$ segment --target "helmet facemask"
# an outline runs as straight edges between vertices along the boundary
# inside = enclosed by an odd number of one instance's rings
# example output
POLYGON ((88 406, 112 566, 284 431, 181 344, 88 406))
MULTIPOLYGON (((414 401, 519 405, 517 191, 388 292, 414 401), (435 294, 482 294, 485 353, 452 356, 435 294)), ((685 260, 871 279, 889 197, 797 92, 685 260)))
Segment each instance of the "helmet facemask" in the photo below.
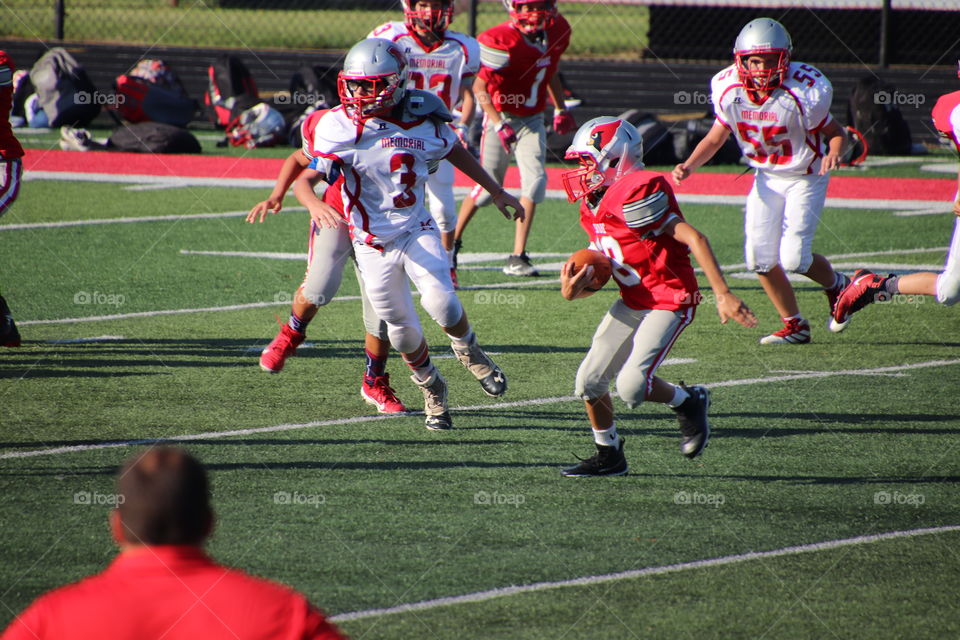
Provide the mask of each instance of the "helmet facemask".
POLYGON ((735 57, 738 74, 740 81, 747 89, 757 91, 769 91, 778 87, 786 80, 790 62, 790 52, 783 49, 759 49, 747 51, 736 51, 735 57), (754 56, 765 56, 772 54, 777 55, 777 61, 775 65, 762 69, 750 69, 748 59, 754 56))
POLYGON ((452 0, 442 0, 440 9, 415 9, 418 0, 404 0, 403 5, 406 25, 416 33, 430 32, 438 38, 442 37, 445 31, 453 19, 454 10, 452 0))
POLYGON ((403 93, 403 79, 401 74, 395 73, 379 76, 347 76, 343 71, 338 76, 338 94, 341 102, 350 117, 358 124, 370 117, 387 114, 401 100, 403 93))
POLYGON ((544 31, 552 22, 557 13, 555 0, 503 0, 514 26, 525 35, 535 35, 544 31), (539 5, 532 8, 531 5, 539 5))

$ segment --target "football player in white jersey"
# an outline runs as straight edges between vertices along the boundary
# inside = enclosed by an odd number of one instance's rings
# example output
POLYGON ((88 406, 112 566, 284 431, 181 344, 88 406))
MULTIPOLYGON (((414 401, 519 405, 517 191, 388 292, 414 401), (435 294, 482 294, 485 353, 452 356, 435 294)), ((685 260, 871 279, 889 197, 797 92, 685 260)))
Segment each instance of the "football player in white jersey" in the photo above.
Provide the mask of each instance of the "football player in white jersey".
MULTIPOLYGON (((448 110, 456 116, 454 123, 461 141, 465 141, 468 129, 473 119, 475 103, 471 87, 480 64, 479 46, 476 39, 448 28, 453 19, 453 0, 402 0, 405 22, 388 22, 376 28, 367 36, 391 40, 400 46, 406 55, 408 65, 407 88, 429 91, 440 98, 448 110)), ((457 209, 454 194, 454 168, 444 160, 429 177, 426 186, 430 213, 439 228, 442 242, 451 259, 451 274, 454 279, 453 262, 454 231, 457 221, 457 209)))
MULTIPOLYGON (((820 71, 810 65, 789 60, 793 44, 783 25, 767 17, 750 21, 739 33, 734 48, 735 63, 713 76, 711 87, 716 123, 685 161, 675 167, 672 174, 677 185, 711 158, 732 134, 755 172, 755 181, 747 200, 745 218, 745 257, 748 268, 756 272, 767 295, 783 320, 783 328, 761 339, 761 344, 801 344, 810 343, 810 325, 802 315, 786 272, 801 273, 825 288, 831 312, 838 295, 850 279, 836 271, 824 256, 812 252, 812 242, 825 200, 830 171, 838 167, 844 139, 841 127, 831 118, 832 85, 820 71)), ((847 325, 830 318, 828 327, 838 333, 847 325)))
POLYGON ((444 158, 494 195, 494 203, 508 219, 523 217, 520 201, 505 192, 458 140, 444 103, 431 93, 406 88, 407 63, 401 47, 390 41, 373 37, 356 44, 348 53, 337 82, 341 105, 324 113, 316 124, 313 143, 314 161, 296 180, 293 192, 315 219, 338 214, 315 194, 313 187, 322 181, 332 183, 338 174, 343 176, 341 191, 347 225, 368 298, 377 316, 386 322, 391 345, 401 352, 425 398, 426 427, 437 431, 453 426, 447 406, 446 382, 431 361, 414 305, 409 280, 419 289, 422 306, 450 337, 456 357, 479 381, 486 394, 496 397, 505 393, 507 384, 502 371, 481 349, 453 287, 447 257, 434 222, 423 205, 426 177, 444 158))

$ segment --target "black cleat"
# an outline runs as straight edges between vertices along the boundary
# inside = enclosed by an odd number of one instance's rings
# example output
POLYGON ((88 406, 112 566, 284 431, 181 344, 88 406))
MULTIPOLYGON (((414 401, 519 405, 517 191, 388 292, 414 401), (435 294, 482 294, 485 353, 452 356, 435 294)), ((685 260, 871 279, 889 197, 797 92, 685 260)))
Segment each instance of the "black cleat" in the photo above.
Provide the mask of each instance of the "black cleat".
POLYGON ((696 386, 688 387, 681 381, 680 386, 689 393, 689 397, 679 406, 673 409, 677 415, 680 430, 682 434, 680 448, 683 455, 691 459, 696 457, 701 453, 708 443, 710 431, 707 413, 710 403, 709 390, 702 386, 696 386))
POLYGON ((440 431, 452 429, 452 420, 449 412, 443 412, 442 414, 436 415, 427 415, 425 419, 425 427, 429 430, 440 431))
POLYGON ((0 346, 7 347, 17 347, 21 346, 21 337, 15 323, 11 312, 4 298, 0 295, 0 346))
POLYGON ((597 454, 581 461, 576 465, 562 469, 561 474, 566 477, 620 476, 628 474, 628 466, 623 452, 624 444, 622 436, 618 447, 597 445, 597 454))

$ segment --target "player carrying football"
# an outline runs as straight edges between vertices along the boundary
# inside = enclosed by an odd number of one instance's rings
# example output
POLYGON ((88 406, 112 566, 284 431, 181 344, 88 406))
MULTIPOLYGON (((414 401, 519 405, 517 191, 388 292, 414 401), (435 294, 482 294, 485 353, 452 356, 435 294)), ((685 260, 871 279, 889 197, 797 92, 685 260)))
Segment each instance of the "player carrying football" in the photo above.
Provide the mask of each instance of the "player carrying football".
POLYGON ((455 356, 479 381, 486 394, 497 397, 506 392, 506 376, 481 349, 453 287, 446 255, 433 220, 423 206, 425 177, 444 158, 494 195, 494 202, 507 218, 523 216, 519 202, 496 184, 458 140, 443 102, 431 93, 406 88, 407 61, 398 44, 373 37, 357 44, 348 53, 337 82, 341 105, 324 113, 317 122, 313 139, 314 159, 294 183, 294 193, 315 219, 338 221, 338 213, 314 193, 313 187, 321 181, 333 183, 337 175, 343 175, 340 191, 345 207, 346 221, 367 295, 378 317, 386 322, 391 345, 401 352, 425 398, 426 428, 436 430, 452 428, 448 407, 446 382, 431 361, 410 292, 410 280, 421 293, 421 304, 451 339, 455 356))
MULTIPOLYGON (((949 306, 960 301, 960 171, 958 171, 958 190, 952 206, 953 213, 959 216, 954 224, 954 230, 943 272, 921 272, 898 276, 892 274, 884 277, 864 269, 857 270, 853 279, 840 294, 833 311, 833 317, 836 322, 846 322, 853 313, 873 302, 885 300, 896 294, 934 296, 937 302, 949 306)), ((933 109, 933 124, 939 136, 951 143, 960 155, 960 90, 940 96, 933 109)), ((958 77, 960 77, 960 61, 958 61, 958 77)))
MULTIPOLYGON (((448 28, 453 18, 453 0, 402 0, 405 22, 388 22, 374 29, 368 36, 390 40, 400 45, 406 55, 408 64, 407 88, 429 91, 441 99, 447 108, 455 117, 454 124, 461 140, 465 140, 468 128, 474 117, 474 99, 471 87, 480 64, 479 46, 476 39, 448 28)), ((452 267, 455 228, 457 221, 457 211, 454 193, 454 170, 448 161, 442 161, 426 182, 429 210, 439 229, 443 246, 449 254, 452 267)))
MULTIPOLYGON (((479 34, 481 68, 472 89, 484 114, 484 127, 481 142, 481 161, 483 168, 502 184, 511 156, 515 153, 521 179, 521 199, 526 216, 517 222, 512 253, 502 271, 511 276, 538 276, 526 253, 526 246, 537 204, 543 201, 546 191, 546 135, 543 114, 547 105, 547 94, 556 108, 552 126, 559 135, 574 130, 575 121, 564 105, 564 92, 557 73, 560 57, 568 46, 571 34, 570 24, 557 12, 556 0, 502 0, 510 15, 510 20, 479 34)), ((457 243, 461 240, 465 228, 479 207, 489 203, 489 195, 478 187, 462 203, 455 233, 457 243)))
MULTIPOLYGON (((765 291, 784 322, 783 328, 760 339, 761 344, 805 344, 810 342, 810 327, 800 310, 786 271, 803 274, 824 288, 830 308, 849 279, 835 270, 824 256, 812 252, 812 244, 825 199, 830 171, 839 166, 844 137, 840 126, 831 118, 832 85, 820 71, 810 65, 791 61, 792 42, 783 25, 769 18, 759 18, 745 25, 736 39, 734 50, 735 63, 713 76, 711 87, 716 123, 683 164, 678 164, 671 174, 678 184, 710 159, 732 134, 755 172, 755 182, 747 199, 745 218, 745 258, 748 268, 756 272, 765 291)), ((828 326, 835 333, 847 326, 830 319, 828 326)))
MULTIPOLYGON (((13 133, 9 118, 12 105, 13 81, 15 66, 5 51, 0 50, 0 217, 4 214, 17 198, 21 182, 23 149, 13 133)), ((9 347, 20 347, 21 338, 9 308, 4 298, 0 294, 0 346, 9 347)))
MULTIPOLYGON (((710 283, 722 324, 732 319, 746 327, 756 327, 756 318, 749 308, 729 290, 707 238, 685 221, 669 184, 662 175, 644 170, 642 136, 627 120, 601 116, 586 123, 576 133, 565 157, 579 161, 579 169, 563 173, 564 185, 571 203, 580 200, 580 222, 590 239, 590 246, 610 257, 613 276, 621 293, 602 320, 576 376, 576 394, 584 400, 598 453, 562 471, 568 477, 624 475, 628 469, 622 437, 617 433, 609 387, 615 375, 618 394, 631 409, 646 400, 667 404, 676 412, 681 432, 681 453, 691 459, 702 453, 709 437, 708 408, 711 401, 705 386, 672 385, 654 374, 681 332, 692 322, 700 294, 688 253, 693 253, 710 283)), ((561 268, 561 294, 568 300, 592 295, 593 265, 584 265, 578 272, 570 261, 561 268)))

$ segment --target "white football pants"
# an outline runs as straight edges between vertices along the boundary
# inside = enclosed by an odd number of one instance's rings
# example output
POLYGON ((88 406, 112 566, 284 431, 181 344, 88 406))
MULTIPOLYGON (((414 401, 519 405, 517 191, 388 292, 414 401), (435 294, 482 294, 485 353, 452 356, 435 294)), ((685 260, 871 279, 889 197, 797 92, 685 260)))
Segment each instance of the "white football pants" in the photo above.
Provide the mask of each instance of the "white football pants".
POLYGON ((756 170, 753 188, 747 198, 745 221, 745 259, 748 269, 765 274, 779 264, 788 272, 804 273, 809 270, 813 259, 812 244, 825 200, 829 175, 820 176, 815 174, 782 176, 763 170, 756 170))

